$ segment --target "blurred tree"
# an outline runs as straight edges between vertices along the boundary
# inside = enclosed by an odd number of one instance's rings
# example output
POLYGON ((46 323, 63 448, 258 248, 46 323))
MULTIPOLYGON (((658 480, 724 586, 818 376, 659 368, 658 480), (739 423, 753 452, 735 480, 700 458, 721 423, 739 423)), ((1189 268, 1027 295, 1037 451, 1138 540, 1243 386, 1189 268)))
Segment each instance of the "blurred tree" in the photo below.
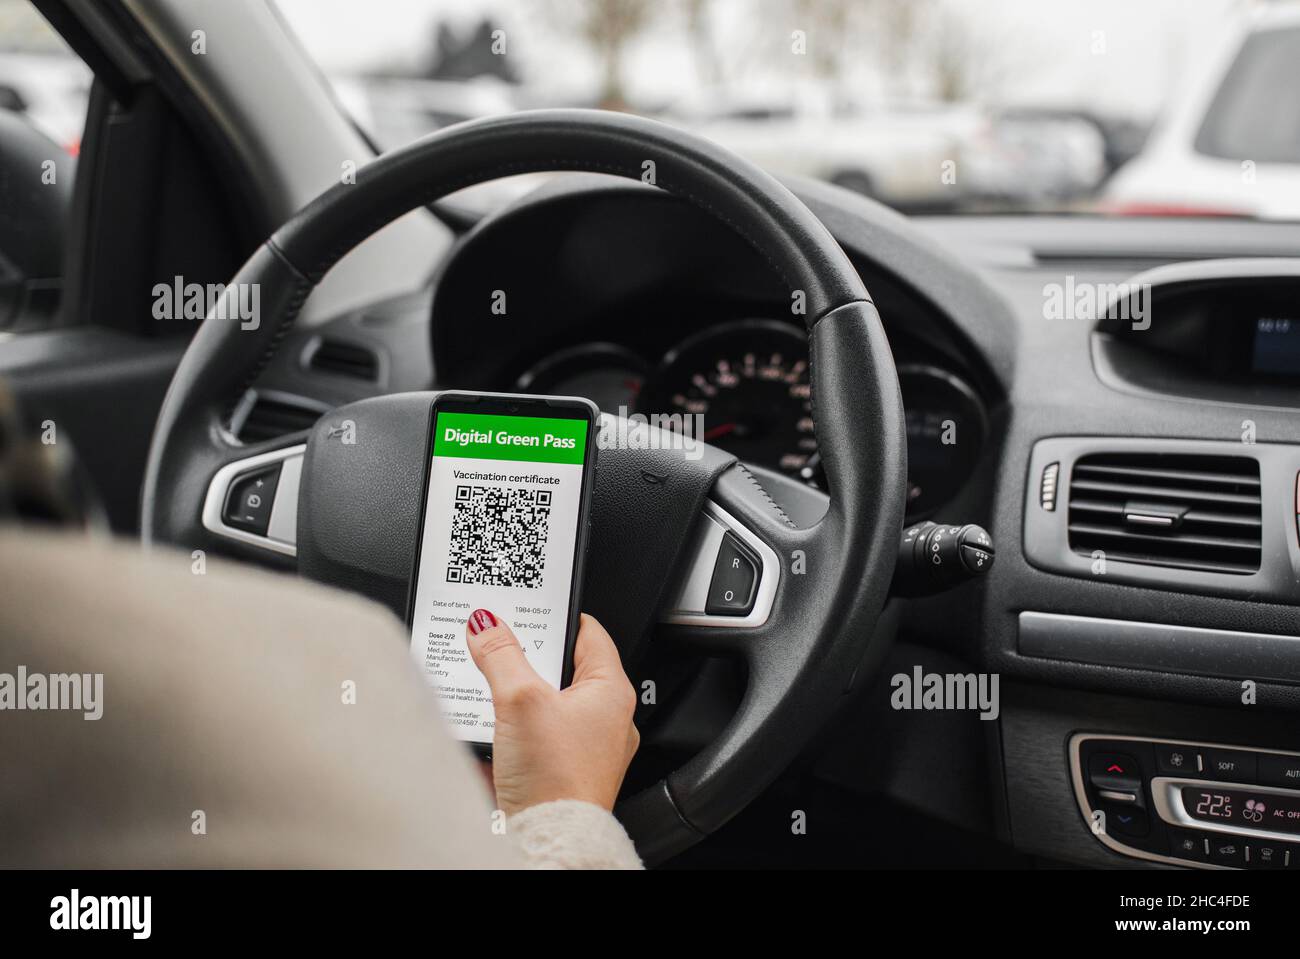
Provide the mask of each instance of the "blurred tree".
POLYGON ((795 29, 801 29, 807 34, 808 56, 814 76, 829 88, 843 87, 851 74, 852 60, 867 54, 880 64, 883 86, 893 95, 906 94, 912 74, 911 66, 916 54, 916 41, 930 19, 935 0, 782 0, 795 29))
POLYGON ((879 61, 882 67, 884 87, 894 96, 911 94, 912 64, 916 56, 918 39, 935 16, 935 0, 906 0, 899 2, 884 1, 876 3, 875 29, 879 61))
POLYGON ((917 55, 923 76, 929 81, 931 95, 945 102, 996 100, 1012 75, 1024 75, 1041 52, 1037 49, 1007 43, 1005 37, 993 34, 969 7, 947 0, 935 5, 917 55))
POLYGON ((842 77, 844 56, 850 48, 849 37, 859 28, 861 15, 874 4, 874 0, 792 0, 795 29, 803 30, 807 36, 807 54, 815 76, 827 83, 835 83, 842 77))
POLYGON ((644 30, 654 16, 666 8, 662 1, 658 4, 653 0, 550 0, 549 7, 553 21, 574 31, 593 49, 601 63, 601 83, 598 105, 606 109, 624 109, 627 105, 623 83, 623 61, 627 45, 644 30))
POLYGON ((698 77, 706 86, 719 86, 725 77, 720 55, 714 44, 710 15, 713 0, 681 0, 686 27, 698 77))

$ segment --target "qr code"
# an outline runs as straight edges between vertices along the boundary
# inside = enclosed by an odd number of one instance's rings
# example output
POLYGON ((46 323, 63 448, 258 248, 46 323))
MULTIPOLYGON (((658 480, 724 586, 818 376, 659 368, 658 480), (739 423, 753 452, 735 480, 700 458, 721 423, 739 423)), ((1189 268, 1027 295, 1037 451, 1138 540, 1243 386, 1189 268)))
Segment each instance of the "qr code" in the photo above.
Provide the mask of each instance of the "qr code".
POLYGON ((542 586, 552 493, 548 490, 470 485, 457 485, 455 492, 446 580, 450 582, 495 586, 537 588, 542 586))

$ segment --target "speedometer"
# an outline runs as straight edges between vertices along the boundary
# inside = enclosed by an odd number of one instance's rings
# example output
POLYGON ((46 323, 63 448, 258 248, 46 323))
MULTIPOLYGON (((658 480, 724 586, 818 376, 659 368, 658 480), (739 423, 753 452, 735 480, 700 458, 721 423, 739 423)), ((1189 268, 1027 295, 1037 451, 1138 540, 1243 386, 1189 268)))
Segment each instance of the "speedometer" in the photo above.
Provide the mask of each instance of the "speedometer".
POLYGON ((771 320, 747 320, 716 327, 686 340, 666 356, 657 371, 648 380, 638 400, 638 411, 648 416, 682 414, 700 418, 704 439, 743 460, 775 468, 799 477, 817 452, 812 415, 807 340, 802 329, 771 320))
MULTIPOLYGON (((802 329, 771 320, 746 320, 717 327, 691 337, 672 350, 647 379, 637 402, 637 411, 651 418, 656 414, 695 417, 691 433, 747 462, 775 469, 816 486, 825 485, 813 426, 807 342, 802 329)), ((972 387, 946 370, 922 364, 903 364, 897 369, 905 408, 909 466, 907 510, 908 519, 925 518, 953 497, 974 471, 989 429, 982 402, 972 387)))

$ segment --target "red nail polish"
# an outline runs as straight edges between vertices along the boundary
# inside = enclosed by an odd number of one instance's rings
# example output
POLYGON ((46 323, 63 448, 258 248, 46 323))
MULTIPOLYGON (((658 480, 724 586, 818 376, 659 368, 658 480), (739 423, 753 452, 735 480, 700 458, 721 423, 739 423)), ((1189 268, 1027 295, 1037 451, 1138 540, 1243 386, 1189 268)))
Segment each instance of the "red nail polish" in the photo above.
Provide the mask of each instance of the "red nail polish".
POLYGON ((492 613, 484 609, 477 609, 469 615, 468 626, 471 635, 476 635, 480 632, 486 629, 494 627, 499 624, 492 613))

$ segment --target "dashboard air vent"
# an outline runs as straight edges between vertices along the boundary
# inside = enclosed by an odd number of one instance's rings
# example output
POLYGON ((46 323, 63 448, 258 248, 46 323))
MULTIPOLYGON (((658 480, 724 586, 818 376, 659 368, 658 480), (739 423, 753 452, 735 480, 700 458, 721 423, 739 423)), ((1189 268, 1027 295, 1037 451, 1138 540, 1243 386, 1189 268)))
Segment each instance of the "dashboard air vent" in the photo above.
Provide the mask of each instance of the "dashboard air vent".
POLYGON ((1248 457, 1133 452, 1092 454, 1081 457, 1073 466, 1068 495, 1068 535, 1071 551, 1088 555, 1100 550, 1111 560, 1165 567, 1235 574, 1258 572, 1261 560, 1261 507, 1259 463, 1248 457))
POLYGON ((374 351, 366 347, 334 339, 322 339, 310 354, 307 366, 313 371, 374 382, 378 377, 378 357, 374 351))
POLYGON ((250 391, 239 405, 232 417, 232 430, 242 443, 251 444, 310 429, 326 410, 325 406, 285 394, 258 394, 250 391))

